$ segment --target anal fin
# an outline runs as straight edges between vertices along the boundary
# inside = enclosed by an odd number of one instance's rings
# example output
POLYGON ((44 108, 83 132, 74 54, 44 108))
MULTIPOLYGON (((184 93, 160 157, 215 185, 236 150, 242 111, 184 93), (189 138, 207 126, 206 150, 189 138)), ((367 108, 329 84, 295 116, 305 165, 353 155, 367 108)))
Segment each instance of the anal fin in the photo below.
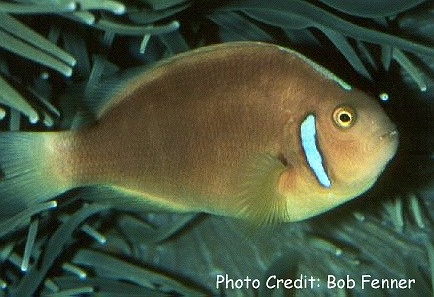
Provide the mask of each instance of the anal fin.
POLYGON ((119 210, 151 212, 167 212, 175 210, 179 213, 179 209, 173 209, 160 203, 150 196, 148 197, 145 193, 141 193, 110 185, 95 185, 82 188, 79 194, 79 198, 89 201, 92 201, 103 204, 108 204, 114 208, 119 210))

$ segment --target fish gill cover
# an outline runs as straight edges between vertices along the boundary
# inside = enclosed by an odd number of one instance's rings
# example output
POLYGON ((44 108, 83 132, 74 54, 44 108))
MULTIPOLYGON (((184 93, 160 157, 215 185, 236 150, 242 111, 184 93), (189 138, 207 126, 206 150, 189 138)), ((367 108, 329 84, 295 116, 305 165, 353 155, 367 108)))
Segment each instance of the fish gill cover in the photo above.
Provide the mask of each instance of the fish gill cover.
POLYGON ((209 44, 243 40, 271 42, 297 50, 361 89, 376 95, 400 130, 401 146, 395 159, 373 189, 354 202, 307 221, 261 228, 252 232, 233 220, 207 215, 184 215, 129 212, 114 210, 104 205, 86 202, 88 195, 102 195, 91 191, 74 190, 47 202, 36 205, 0 222, 0 296, 86 296, 168 296, 220 295, 225 296, 313 296, 432 296, 434 281, 433 213, 434 191, 433 174, 434 22, 434 3, 430 1, 363 1, 363 6, 347 1, 255 0, 233 1, 190 0, 84 1, 41 1, 0 1, 0 110, 2 131, 13 130, 41 131, 77 128, 77 114, 84 100, 76 94, 86 94, 100 80, 119 70, 154 62, 177 53, 209 44), (261 286, 255 290, 244 282, 239 289, 216 284, 217 277, 226 275, 233 280, 249 277, 265 284, 268 278, 297 279, 310 276, 326 281, 328 274, 344 280, 348 277, 358 280, 365 275, 380 279, 415 279, 412 289, 377 289, 359 286, 329 289, 324 285, 312 289, 278 290, 261 286))

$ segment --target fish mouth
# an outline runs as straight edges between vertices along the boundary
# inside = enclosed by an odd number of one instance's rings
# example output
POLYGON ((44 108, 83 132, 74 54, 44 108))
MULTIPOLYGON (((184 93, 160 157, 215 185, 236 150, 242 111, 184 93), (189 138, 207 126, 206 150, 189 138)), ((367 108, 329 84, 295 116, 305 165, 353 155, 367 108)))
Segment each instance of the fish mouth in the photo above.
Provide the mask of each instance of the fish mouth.
POLYGON ((393 129, 385 133, 380 136, 380 140, 386 139, 390 139, 393 140, 398 138, 399 134, 399 133, 396 127, 393 128, 393 129))
POLYGON ((399 133, 396 127, 394 127, 390 129, 389 128, 388 132, 382 134, 379 138, 381 143, 382 143, 387 146, 391 156, 390 158, 395 155, 396 151, 397 152, 399 140, 399 133))
POLYGON ((366 144, 365 151, 372 152, 379 149, 379 146, 383 147, 384 146, 390 148, 388 151, 391 149, 393 151, 393 155, 396 151, 398 146, 399 138, 398 140, 399 133, 395 125, 391 125, 389 129, 383 129, 375 131, 372 136, 374 141, 366 144))

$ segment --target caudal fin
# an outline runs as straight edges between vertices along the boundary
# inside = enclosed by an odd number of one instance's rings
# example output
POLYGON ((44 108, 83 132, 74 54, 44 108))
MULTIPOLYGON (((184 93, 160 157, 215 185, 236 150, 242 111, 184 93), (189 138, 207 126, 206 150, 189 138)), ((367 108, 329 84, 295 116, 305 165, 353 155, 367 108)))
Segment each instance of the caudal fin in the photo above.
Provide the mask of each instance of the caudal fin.
POLYGON ((47 139, 51 133, 33 132, 5 132, 0 134, 0 219, 11 216, 37 203, 43 202, 48 200, 67 190, 66 186, 60 179, 53 175, 52 164, 50 157, 50 151, 47 145, 47 139))

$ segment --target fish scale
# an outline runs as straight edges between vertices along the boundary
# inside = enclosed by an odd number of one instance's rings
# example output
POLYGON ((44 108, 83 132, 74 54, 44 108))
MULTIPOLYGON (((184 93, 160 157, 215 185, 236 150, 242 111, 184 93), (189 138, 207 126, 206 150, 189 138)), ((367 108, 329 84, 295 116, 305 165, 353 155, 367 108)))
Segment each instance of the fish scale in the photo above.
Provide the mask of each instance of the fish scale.
MULTIPOLYGON (((16 156, 15 160, 0 159, 13 169, 16 163, 23 167, 32 165, 45 190, 36 197, 31 183, 20 190, 22 207, 45 200, 74 187, 104 187, 119 194, 109 200, 113 207, 123 206, 133 201, 132 206, 149 205, 166 210, 185 212, 203 212, 248 219, 260 224, 301 220, 321 213, 359 195, 370 188, 396 151, 397 143, 396 129, 378 104, 363 92, 352 88, 333 74, 297 52, 274 45, 257 42, 234 42, 202 48, 175 56, 142 71, 136 71, 127 79, 112 80, 106 84, 102 82, 94 88, 106 91, 106 98, 90 98, 99 109, 95 111, 98 118, 96 123, 80 130, 21 134, 20 140, 30 143, 45 138, 44 146, 39 145, 37 151, 47 160, 45 167, 54 168, 56 185, 44 178, 44 165, 21 162, 29 153, 19 151, 16 141, 6 145, 3 139, 14 140, 14 135, 5 133, 0 135, 0 146, 16 156), (339 112, 351 113, 354 122, 346 123, 340 122, 339 112), (318 172, 330 179, 331 186, 326 186, 318 180, 318 172), (313 116, 316 124, 308 129, 300 129, 313 116), (310 155, 314 151, 322 157, 320 164, 310 155), (365 147, 377 147, 367 152, 365 147), (303 143, 303 138, 311 140, 303 143)), ((0 193, 12 194, 13 184, 0 181, 0 193)), ((107 202, 104 197, 94 197, 96 201, 107 202)))

